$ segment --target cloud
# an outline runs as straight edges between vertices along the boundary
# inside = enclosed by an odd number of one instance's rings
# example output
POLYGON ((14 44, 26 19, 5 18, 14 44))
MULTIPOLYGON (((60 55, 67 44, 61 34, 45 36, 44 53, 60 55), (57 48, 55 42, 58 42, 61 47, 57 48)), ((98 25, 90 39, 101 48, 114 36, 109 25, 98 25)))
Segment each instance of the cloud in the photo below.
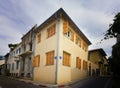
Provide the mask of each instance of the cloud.
POLYGON ((117 13, 120 9, 119 4, 120 6, 120 1, 118 0, 86 0, 88 1, 82 0, 51 0, 53 1, 47 0, 3 0, 0 4, 0 25, 1 23, 0 30, 0 47, 1 51, 0 52, 1 54, 5 54, 5 51, 8 51, 7 44, 10 43, 19 42, 22 35, 29 31, 34 24, 38 24, 39 25, 43 22, 48 18, 56 11, 61 7, 62 7, 77 25, 85 35, 89 38, 93 45, 90 46, 90 49, 94 48, 103 47, 108 54, 110 55, 111 49, 110 50, 111 46, 115 43, 115 40, 109 40, 106 42, 101 43, 103 44, 97 44, 96 46, 96 42, 100 42, 98 41, 103 38, 103 37, 102 33, 106 31, 109 27, 109 24, 112 23, 112 20, 115 14, 113 13, 117 13))

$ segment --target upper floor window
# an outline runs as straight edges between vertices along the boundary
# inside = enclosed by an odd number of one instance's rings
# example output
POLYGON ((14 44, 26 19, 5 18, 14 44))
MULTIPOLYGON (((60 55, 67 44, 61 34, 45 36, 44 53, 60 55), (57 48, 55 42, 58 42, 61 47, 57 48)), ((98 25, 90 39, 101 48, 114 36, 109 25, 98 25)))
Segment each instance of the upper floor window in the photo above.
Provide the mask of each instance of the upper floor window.
POLYGON ((83 43, 82 49, 85 51, 87 51, 88 47, 87 48, 87 44, 83 43))
POLYGON ((46 65, 53 65, 54 63, 54 51, 49 51, 51 52, 47 52, 46 55, 46 65))
POLYGON ((63 52, 63 65, 68 66, 70 66, 70 54, 66 52, 63 52))
POLYGON ((76 44, 80 47, 81 47, 81 43, 82 43, 80 38, 77 36, 76 37, 76 44))
POLYGON ((37 43, 40 43, 41 39, 41 34, 38 34, 37 37, 37 43))
POLYGON ((47 38, 50 37, 55 34, 56 24, 55 24, 51 26, 47 29, 47 38))

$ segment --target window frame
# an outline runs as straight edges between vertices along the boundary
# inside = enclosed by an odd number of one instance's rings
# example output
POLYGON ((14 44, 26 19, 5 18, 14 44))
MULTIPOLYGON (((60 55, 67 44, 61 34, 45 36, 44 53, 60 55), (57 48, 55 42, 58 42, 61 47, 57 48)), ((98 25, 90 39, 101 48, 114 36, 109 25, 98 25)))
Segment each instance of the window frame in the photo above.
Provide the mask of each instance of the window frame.
POLYGON ((70 62, 71 58, 71 54, 67 52, 63 51, 63 61, 62 62, 64 66, 68 66, 69 68, 71 65, 71 60, 70 62), (66 55, 68 56, 65 56, 66 55), (65 58, 66 57, 68 58, 65 58), (67 60, 67 61, 66 62, 66 60, 67 60))
POLYGON ((55 53, 54 50, 52 51, 50 51, 46 53, 46 66, 53 65, 54 65, 54 57, 55 53))
POLYGON ((81 62, 82 62, 80 58, 78 57, 76 57, 76 68, 81 69, 81 62))
POLYGON ((51 25, 51 26, 47 28, 47 32, 46 35, 47 33, 47 38, 51 37, 51 36, 55 35, 56 31, 56 24, 55 24, 51 25))

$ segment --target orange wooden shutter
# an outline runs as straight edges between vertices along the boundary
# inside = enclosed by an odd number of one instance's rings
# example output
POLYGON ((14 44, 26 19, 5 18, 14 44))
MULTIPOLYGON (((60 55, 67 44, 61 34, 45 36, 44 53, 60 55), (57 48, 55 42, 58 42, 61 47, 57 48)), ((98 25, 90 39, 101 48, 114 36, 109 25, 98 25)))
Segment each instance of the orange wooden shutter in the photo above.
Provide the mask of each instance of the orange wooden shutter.
POLYGON ((39 66, 40 62, 40 55, 37 55, 36 58, 36 66, 39 66))
POLYGON ((68 22, 64 22, 63 25, 63 32, 64 34, 68 32, 68 22))
POLYGON ((71 40, 74 41, 74 32, 71 31, 71 40))
POLYGON ((78 44, 78 37, 76 35, 76 44, 78 44))
POLYGON ((36 56, 34 56, 33 61, 33 65, 35 68, 36 64, 36 56))

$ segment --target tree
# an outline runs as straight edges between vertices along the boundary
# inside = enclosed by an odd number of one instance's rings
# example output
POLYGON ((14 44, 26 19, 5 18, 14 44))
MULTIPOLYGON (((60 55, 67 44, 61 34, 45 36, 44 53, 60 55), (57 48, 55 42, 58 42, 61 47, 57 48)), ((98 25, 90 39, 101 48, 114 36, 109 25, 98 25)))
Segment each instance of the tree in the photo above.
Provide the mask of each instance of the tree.
MULTIPOLYGON (((118 42, 114 45, 113 44, 112 51, 112 56, 109 60, 110 66, 113 73, 114 78, 118 78, 119 80, 120 76, 120 69, 119 71, 120 65, 120 41, 118 42)), ((113 24, 111 24, 110 23, 109 28, 106 32, 104 36, 104 39, 114 38, 112 37, 117 38, 118 38, 118 35, 120 35, 120 12, 117 14, 116 14, 113 20, 113 24)))
POLYGON ((120 12, 117 14, 116 14, 113 20, 113 24, 111 24, 110 23, 109 28, 106 32, 104 36, 104 39, 108 39, 111 38, 119 36, 117 35, 120 34, 120 12))
POLYGON ((8 46, 10 49, 11 51, 19 44, 8 44, 8 46))

